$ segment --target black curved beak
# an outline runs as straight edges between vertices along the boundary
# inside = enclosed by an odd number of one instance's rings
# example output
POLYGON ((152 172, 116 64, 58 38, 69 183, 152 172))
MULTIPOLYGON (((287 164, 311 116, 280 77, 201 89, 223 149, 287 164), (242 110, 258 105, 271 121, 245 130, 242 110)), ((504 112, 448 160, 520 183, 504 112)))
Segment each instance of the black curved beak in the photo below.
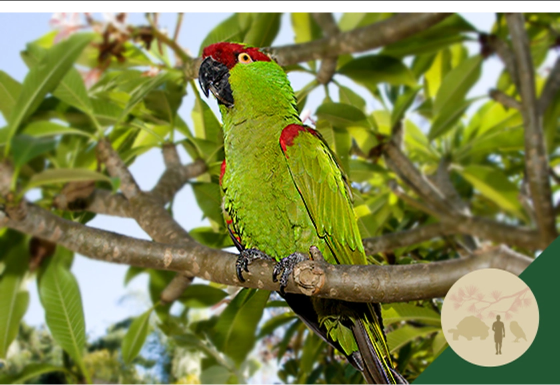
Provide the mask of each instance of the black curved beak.
POLYGON ((210 91, 215 96, 219 103, 224 105, 229 108, 233 107, 234 101, 230 85, 228 80, 230 75, 227 66, 209 57, 207 57, 202 63, 199 69, 199 83, 206 97, 208 97, 210 91))

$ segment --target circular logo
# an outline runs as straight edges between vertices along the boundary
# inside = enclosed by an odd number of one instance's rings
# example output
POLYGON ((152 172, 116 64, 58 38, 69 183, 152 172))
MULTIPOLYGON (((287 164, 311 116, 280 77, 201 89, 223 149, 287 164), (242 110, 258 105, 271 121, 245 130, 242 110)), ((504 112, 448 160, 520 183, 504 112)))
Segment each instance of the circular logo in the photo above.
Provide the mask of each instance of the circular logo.
POLYGON ((443 332, 449 345, 460 357, 473 364, 489 367, 505 365, 519 358, 531 345, 536 335, 539 322, 538 305, 532 292, 525 282, 513 274, 499 269, 483 269, 469 273, 457 281, 450 289, 444 300, 441 319, 443 332))

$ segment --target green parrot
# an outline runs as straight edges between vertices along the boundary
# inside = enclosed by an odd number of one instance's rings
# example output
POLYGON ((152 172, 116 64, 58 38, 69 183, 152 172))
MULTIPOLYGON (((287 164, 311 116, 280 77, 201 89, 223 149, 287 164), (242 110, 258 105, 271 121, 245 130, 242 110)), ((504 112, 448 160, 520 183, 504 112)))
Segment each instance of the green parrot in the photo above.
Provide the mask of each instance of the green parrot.
POLYGON ((352 303, 283 292, 295 265, 304 259, 311 247, 317 247, 327 263, 367 265, 366 258, 352 203, 352 195, 346 177, 337 163, 335 156, 316 130, 303 125, 296 108, 296 99, 286 74, 276 62, 257 48, 234 43, 215 43, 203 49, 203 60, 199 70, 199 83, 206 97, 211 92, 218 101, 223 123, 225 159, 222 165, 220 179, 224 213, 233 241, 241 252, 236 266, 239 279, 243 281, 243 273, 254 258, 274 258, 277 262, 273 275, 275 282, 280 276, 280 293, 304 323, 332 346, 345 355, 350 363, 361 372, 369 383, 407 383, 393 367, 383 328, 379 304, 352 303))

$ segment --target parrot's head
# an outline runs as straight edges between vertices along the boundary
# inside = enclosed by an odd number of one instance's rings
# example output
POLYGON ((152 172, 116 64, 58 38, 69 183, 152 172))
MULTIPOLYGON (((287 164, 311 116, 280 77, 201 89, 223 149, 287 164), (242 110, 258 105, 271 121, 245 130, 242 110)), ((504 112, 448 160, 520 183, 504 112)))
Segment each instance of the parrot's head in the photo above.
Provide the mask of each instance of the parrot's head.
POLYGON ((257 48, 235 43, 222 42, 210 45, 204 48, 202 56, 203 60, 199 69, 199 83, 204 94, 208 96, 210 92, 215 96, 221 106, 222 113, 245 110, 257 115, 261 113, 269 113, 271 109, 287 106, 294 107, 295 100, 291 86, 284 70, 269 56, 257 48))

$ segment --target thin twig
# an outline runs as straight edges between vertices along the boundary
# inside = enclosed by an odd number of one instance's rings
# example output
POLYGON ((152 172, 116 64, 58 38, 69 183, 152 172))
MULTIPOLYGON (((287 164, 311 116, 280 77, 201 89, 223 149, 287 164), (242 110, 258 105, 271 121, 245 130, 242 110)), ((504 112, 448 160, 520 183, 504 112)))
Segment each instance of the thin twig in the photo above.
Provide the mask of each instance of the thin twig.
POLYGON ((505 107, 508 108, 512 108, 517 110, 521 110, 521 103, 515 99, 499 90, 495 89, 491 89, 489 93, 489 96, 496 101, 500 103, 505 107))

